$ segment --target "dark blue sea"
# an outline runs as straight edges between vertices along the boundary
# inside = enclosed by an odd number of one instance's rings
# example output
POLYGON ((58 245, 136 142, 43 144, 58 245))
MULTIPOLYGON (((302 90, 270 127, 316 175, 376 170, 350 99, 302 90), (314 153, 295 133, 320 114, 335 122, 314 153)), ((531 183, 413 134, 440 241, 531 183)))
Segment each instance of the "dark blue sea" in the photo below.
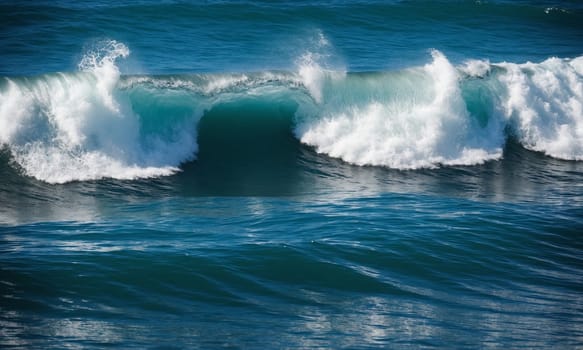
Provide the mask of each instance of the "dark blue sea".
POLYGON ((5 349, 288 349, 440 348, 445 349, 583 349, 583 1, 454 1, 341 0, 304 1, 221 1, 5 0, 0 2, 0 348, 5 349))

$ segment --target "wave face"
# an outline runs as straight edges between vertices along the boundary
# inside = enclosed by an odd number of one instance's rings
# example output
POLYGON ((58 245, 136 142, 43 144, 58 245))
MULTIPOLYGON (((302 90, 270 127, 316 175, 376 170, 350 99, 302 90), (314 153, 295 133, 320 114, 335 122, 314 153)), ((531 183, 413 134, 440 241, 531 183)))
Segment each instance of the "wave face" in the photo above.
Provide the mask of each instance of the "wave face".
MULTIPOLYGON (((47 74, 41 76, 4 78, 0 85, 0 142, 9 150, 13 163, 27 175, 49 183, 61 183, 105 178, 130 179, 164 176, 180 171, 181 164, 197 158, 199 138, 224 139, 227 124, 240 125, 241 132, 259 129, 261 137, 274 137, 273 131, 287 128, 301 143, 313 147, 317 152, 358 165, 369 165, 403 169, 431 168, 452 165, 473 165, 501 158, 508 137, 515 138, 526 148, 552 157, 569 160, 583 160, 583 56, 572 59, 551 58, 539 63, 494 63, 473 59, 455 67, 440 51, 431 51, 432 61, 423 66, 383 72, 348 72, 328 67, 325 56, 309 52, 298 58, 295 71, 263 71, 251 73, 164 75, 121 75, 117 62, 131 53, 122 42, 106 41, 88 51, 81 60, 78 72, 47 74), (204 119, 206 127, 199 127, 204 119)), ((228 159, 236 159, 241 147, 230 147, 232 158, 221 152, 215 153, 228 159)), ((241 138, 229 137, 237 143, 241 138)), ((327 45, 323 36, 320 44, 327 45)))

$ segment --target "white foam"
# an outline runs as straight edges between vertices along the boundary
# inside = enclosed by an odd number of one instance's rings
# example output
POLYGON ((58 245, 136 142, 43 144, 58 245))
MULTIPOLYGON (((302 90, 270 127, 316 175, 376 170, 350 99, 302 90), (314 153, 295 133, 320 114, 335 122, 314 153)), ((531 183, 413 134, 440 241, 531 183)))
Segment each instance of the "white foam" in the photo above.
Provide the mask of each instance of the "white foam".
POLYGON ((75 181, 93 180, 108 177, 119 179, 130 179, 154 177, 173 174, 179 169, 171 166, 161 167, 154 167, 132 164, 114 158, 102 151, 66 151, 59 147, 48 147, 42 143, 28 144, 26 147, 15 152, 15 160, 25 169, 28 174, 48 183, 63 183, 75 181))
POLYGON ((329 103, 323 101, 319 118, 300 116, 296 132, 302 142, 316 147, 318 152, 327 154, 357 165, 378 165, 401 169, 412 169, 424 167, 434 167, 440 164, 475 164, 500 157, 504 140, 499 123, 491 122, 486 128, 482 128, 470 118, 460 91, 458 73, 441 52, 432 51, 433 62, 422 68, 410 71, 407 77, 414 80, 402 85, 407 91, 397 92, 395 96, 386 96, 382 99, 376 98, 372 95, 361 99, 361 103, 350 102, 343 104, 342 99, 331 99, 329 103))
POLYGON ((16 139, 33 115, 31 98, 25 94, 17 87, 16 83, 9 79, 7 79, 7 89, 0 93, 0 144, 9 144, 11 140, 16 139))
POLYGON ((196 151, 195 121, 185 121, 184 125, 178 126, 172 137, 150 136, 145 138, 140 133, 140 117, 133 112, 128 99, 116 95, 116 87, 120 73, 115 61, 128 55, 129 51, 125 45, 114 41, 108 41, 85 55, 80 64, 81 73, 45 76, 25 81, 9 81, 6 88, 0 92, 0 141, 9 147, 16 161, 28 175, 50 183, 62 183, 71 181, 107 178, 128 179, 166 175, 176 172, 180 163, 193 156, 196 151))
POLYGON ((118 107, 111 94, 115 85, 119 79, 120 73, 115 61, 120 58, 125 58, 130 55, 130 50, 122 43, 112 40, 108 40, 98 44, 95 48, 85 53, 79 65, 79 70, 93 73, 97 78, 96 86, 99 94, 103 102, 111 109, 117 111, 118 107))
POLYGON ((463 65, 459 67, 460 71, 471 77, 479 77, 481 78, 486 76, 490 72, 491 68, 490 62, 487 60, 466 60, 463 65))
POLYGON ((506 73, 499 76, 499 80, 507 89, 507 96, 503 107, 504 111, 521 143, 526 147, 533 150, 542 152, 553 157, 571 160, 583 160, 583 56, 573 60, 554 58, 550 58, 539 64, 531 63, 520 64, 508 63, 503 63, 499 65, 506 69, 506 73))

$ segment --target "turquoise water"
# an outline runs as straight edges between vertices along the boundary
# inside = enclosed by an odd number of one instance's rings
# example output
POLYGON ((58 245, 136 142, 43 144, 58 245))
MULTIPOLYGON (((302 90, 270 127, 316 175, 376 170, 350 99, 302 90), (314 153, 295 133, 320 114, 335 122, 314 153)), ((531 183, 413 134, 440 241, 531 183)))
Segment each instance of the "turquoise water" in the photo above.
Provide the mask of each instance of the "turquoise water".
POLYGON ((9 349, 88 348, 417 348, 581 348, 583 344, 583 6, 577 1, 320 1, 301 2, 223 1, 187 2, 33 1, 0 3, 0 347, 9 349))

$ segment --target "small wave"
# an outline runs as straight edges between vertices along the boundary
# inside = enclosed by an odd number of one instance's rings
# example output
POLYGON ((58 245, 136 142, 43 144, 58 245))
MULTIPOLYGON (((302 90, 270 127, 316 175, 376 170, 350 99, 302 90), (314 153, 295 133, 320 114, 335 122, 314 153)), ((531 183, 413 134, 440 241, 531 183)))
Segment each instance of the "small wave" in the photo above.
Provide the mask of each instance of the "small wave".
MULTIPOLYGON (((322 37, 315 52, 308 51, 297 59, 295 71, 267 71, 250 73, 149 76, 122 76, 115 62, 129 55, 130 51, 123 43, 107 40, 86 53, 79 65, 79 72, 47 74, 35 77, 4 78, 0 85, 0 143, 9 150, 14 160, 27 175, 52 184, 105 178, 130 179, 170 175, 180 170, 180 165, 197 157, 199 124, 202 118, 213 118, 220 114, 210 112, 222 106, 233 116, 221 120, 247 120, 256 127, 254 112, 279 110, 299 141, 314 148, 318 152, 358 165, 369 165, 403 169, 430 168, 451 165, 471 165, 501 158, 508 135, 515 137, 525 147, 560 159, 583 160, 583 57, 572 59, 551 58, 541 63, 494 63, 473 59, 456 67, 438 50, 431 51, 432 61, 424 66, 386 72, 352 73, 326 65, 328 55, 320 53, 330 44, 322 37)), ((212 133, 220 133, 221 129, 213 126, 212 133)))

